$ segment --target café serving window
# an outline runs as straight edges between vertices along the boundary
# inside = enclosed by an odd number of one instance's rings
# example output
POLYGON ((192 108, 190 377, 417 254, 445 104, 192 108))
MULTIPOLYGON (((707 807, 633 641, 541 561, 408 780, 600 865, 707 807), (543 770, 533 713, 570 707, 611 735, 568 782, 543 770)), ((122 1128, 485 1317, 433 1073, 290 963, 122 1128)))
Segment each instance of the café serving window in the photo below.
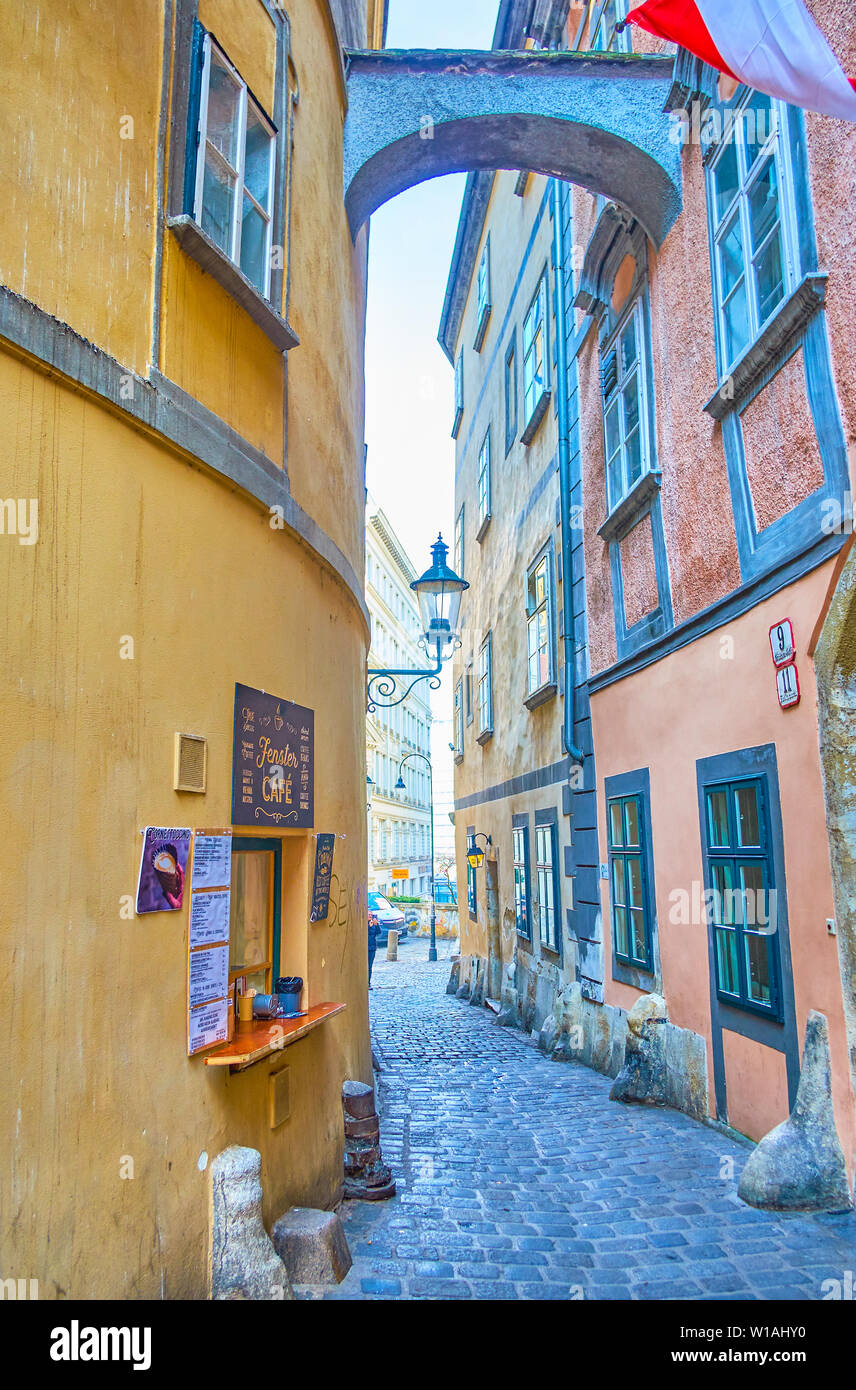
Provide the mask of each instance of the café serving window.
POLYGON ((245 981, 242 993, 254 990, 262 994, 270 994, 280 970, 280 930, 282 887, 282 846, 279 840, 232 837, 232 875, 230 909, 230 946, 229 983, 232 988, 237 980, 245 981))

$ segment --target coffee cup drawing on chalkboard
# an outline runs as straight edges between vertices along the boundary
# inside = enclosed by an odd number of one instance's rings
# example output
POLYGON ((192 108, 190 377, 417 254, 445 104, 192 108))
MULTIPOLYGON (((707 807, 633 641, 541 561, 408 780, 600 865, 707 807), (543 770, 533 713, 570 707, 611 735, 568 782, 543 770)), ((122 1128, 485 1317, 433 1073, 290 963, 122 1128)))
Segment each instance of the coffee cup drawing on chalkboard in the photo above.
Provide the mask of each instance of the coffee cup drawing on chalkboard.
POLYGON ((280 714, 280 705, 277 704, 275 713, 274 722, 275 730, 280 731, 283 727, 284 722, 280 714))

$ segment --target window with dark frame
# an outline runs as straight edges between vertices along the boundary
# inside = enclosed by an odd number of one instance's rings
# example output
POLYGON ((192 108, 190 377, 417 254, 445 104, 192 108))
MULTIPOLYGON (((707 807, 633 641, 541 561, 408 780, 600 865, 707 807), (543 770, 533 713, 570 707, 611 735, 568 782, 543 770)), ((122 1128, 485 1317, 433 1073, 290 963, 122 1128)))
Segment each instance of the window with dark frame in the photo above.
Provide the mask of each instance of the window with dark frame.
POLYGON ((464 720, 463 697, 463 680, 459 679, 454 688, 454 722, 455 744, 454 756, 460 761, 464 754, 464 720))
POLYGON ((652 971, 652 932, 646 879, 643 806, 640 794, 612 798, 608 799, 608 819, 610 887, 613 950, 617 959, 626 965, 652 971))
POLYGON ((457 517, 455 526, 454 547, 454 568, 459 577, 463 577, 465 564, 465 508, 462 504, 457 517))
POLYGON ((481 540, 485 532, 487 525, 491 518, 491 430, 488 426, 479 454, 478 467, 478 519, 479 523, 477 538, 481 540))
POLYGON ((481 742, 493 732, 492 650, 492 632, 488 632, 480 648, 478 662, 478 737, 481 742))
POLYGON ((628 52, 632 51, 630 26, 621 32, 616 31, 617 24, 626 19, 628 7, 627 0, 605 0, 601 7, 599 17, 595 8, 594 29, 589 37, 588 46, 589 51, 599 51, 628 52))
POLYGON ((782 1016, 776 896, 769 823, 768 792, 764 776, 750 779, 712 784, 704 787, 705 857, 707 876, 706 902, 709 925, 713 935, 713 955, 718 998, 736 1007, 780 1020, 782 1016))
POLYGON ((637 295, 630 309, 623 317, 618 330, 604 347, 602 357, 603 410, 608 512, 612 511, 643 474, 649 472, 652 466, 650 442, 646 331, 642 297, 637 295))
POLYGON ((559 901, 556 861, 556 825, 551 824, 536 824, 535 830, 536 850, 536 892, 535 915, 542 944, 555 951, 559 949, 558 933, 559 901))
POLYGON ((473 722, 474 714, 474 702, 473 698, 474 690, 474 662, 472 656, 466 665, 464 678, 465 686, 464 690, 465 698, 466 722, 468 725, 473 722))
POLYGON ((529 833, 528 826, 520 824, 512 826, 512 834, 515 922, 517 932, 527 938, 531 937, 529 867, 529 833))
POLYGON ((546 275, 542 275, 524 320, 522 340, 523 367, 524 423, 523 443, 529 443, 544 412, 548 395, 546 328, 547 305, 546 300, 546 275))
POLYGON ((555 681, 553 641, 552 594, 550 555, 548 551, 538 559, 529 571, 527 578, 527 630, 528 670, 527 689, 530 696, 555 681))
POLYGON ((270 297, 271 245, 276 129, 253 97, 243 79, 209 33, 204 34, 204 58, 200 92, 194 218, 206 234, 243 273, 262 296, 270 297))
POLYGON ((464 372, 463 352, 461 348, 456 359, 454 377, 454 414, 452 430, 452 437, 457 438, 464 411, 464 372))
POLYGON ((515 340, 513 339, 506 356, 505 363, 505 452, 509 451, 517 433, 518 399, 516 352, 515 340))
POLYGON ((474 349, 480 351, 483 343, 491 310, 490 261, 490 237, 488 233, 477 273, 477 319, 474 349))

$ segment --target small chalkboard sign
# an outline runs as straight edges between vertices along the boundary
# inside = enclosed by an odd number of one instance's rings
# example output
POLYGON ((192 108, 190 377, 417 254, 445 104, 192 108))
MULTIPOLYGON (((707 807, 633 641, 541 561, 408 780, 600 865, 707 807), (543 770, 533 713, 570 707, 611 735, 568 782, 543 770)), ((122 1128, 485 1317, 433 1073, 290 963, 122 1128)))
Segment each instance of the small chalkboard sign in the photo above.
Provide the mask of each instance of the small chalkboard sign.
POLYGON ((312 905, 310 915, 310 922, 322 921, 328 917, 329 905, 333 857, 336 837, 334 833, 319 833, 316 838, 316 849, 312 905))

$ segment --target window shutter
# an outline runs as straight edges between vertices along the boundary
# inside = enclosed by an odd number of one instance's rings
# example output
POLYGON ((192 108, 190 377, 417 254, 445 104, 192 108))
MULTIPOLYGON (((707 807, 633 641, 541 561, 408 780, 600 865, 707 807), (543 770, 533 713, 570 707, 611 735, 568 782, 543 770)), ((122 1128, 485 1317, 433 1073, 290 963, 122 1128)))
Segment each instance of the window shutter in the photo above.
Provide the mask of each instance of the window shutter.
POLYGON ((613 349, 602 363, 601 370, 601 384, 603 398, 605 402, 616 388, 618 380, 617 350, 613 349))
POLYGON ((183 212, 189 216, 194 216, 198 151, 201 84, 205 53, 204 46, 206 31, 203 25, 195 18, 192 33, 188 92, 188 104, 185 163, 184 199, 183 212))

